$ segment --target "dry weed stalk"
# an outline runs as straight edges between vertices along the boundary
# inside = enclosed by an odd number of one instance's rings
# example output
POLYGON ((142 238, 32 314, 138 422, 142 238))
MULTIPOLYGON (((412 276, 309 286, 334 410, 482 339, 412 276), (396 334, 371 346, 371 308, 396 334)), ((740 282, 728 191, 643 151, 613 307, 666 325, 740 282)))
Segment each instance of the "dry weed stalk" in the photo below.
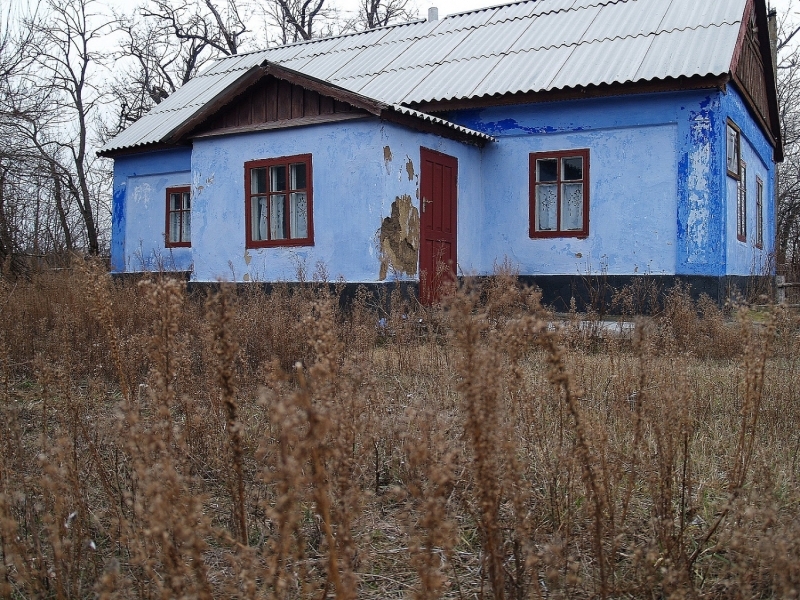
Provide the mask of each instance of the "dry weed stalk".
POLYGON ((234 383, 234 364, 238 350, 238 345, 232 338, 230 330, 231 324, 231 289, 224 285, 219 293, 213 296, 208 303, 209 321, 212 327, 213 337, 213 348, 217 361, 216 365, 217 379, 226 416, 234 480, 229 486, 231 490, 234 510, 235 533, 241 546, 248 546, 248 533, 246 521, 245 490, 243 467, 242 426, 240 422, 236 400, 236 389, 234 383))
POLYGON ((405 451, 411 472, 416 476, 409 479, 407 490, 410 497, 408 514, 404 515, 409 527, 411 562, 419 577, 419 584, 412 594, 416 600, 432 600, 441 597, 448 582, 443 570, 447 561, 451 558, 456 538, 456 526, 447 516, 447 503, 455 482, 455 453, 447 448, 447 444, 439 425, 437 415, 425 410, 419 412, 412 410, 405 416, 409 427, 419 426, 419 435, 414 435, 408 431, 404 437, 405 451))

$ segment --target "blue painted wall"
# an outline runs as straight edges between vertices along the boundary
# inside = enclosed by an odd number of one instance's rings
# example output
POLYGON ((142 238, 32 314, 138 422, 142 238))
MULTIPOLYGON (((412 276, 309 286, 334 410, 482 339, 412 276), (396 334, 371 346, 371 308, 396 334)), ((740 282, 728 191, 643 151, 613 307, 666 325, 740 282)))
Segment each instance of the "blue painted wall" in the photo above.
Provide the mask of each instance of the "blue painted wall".
MULTIPOLYGON (((479 240, 481 199, 480 149, 432 135, 417 132, 369 118, 353 121, 196 140, 192 159, 193 213, 192 247, 195 276, 200 281, 223 279, 241 281, 293 281, 312 278, 315 272, 324 272, 330 281, 342 277, 349 282, 377 282, 380 271, 379 233, 383 219, 391 214, 392 201, 407 194, 418 211, 420 147, 424 146, 456 157, 459 161, 459 233, 462 239, 479 240), (312 153, 314 245, 306 247, 245 249, 244 162, 307 153, 312 153)), ((479 255, 477 251, 465 251, 462 257, 471 268, 479 255)), ((416 279, 416 275, 394 271, 386 279, 416 279)))
MULTIPOLYGON (((490 274, 506 257, 525 274, 583 274, 746 275, 758 272, 773 249, 775 223, 772 148, 750 116, 735 88, 724 91, 693 91, 489 108, 450 114, 454 121, 497 137, 483 149, 382 122, 375 118, 197 140, 193 148, 120 157, 115 160, 112 260, 114 271, 168 268, 193 270, 195 280, 293 281, 323 273, 331 280, 341 277, 350 282, 378 282, 380 270, 380 226, 397 197, 407 195, 419 211, 419 150, 422 145, 459 159, 458 214, 458 265, 460 274, 490 274), (244 163, 251 160, 312 153, 315 243, 312 247, 245 249, 244 163), (587 147, 590 151, 590 222, 588 238, 529 239, 529 153, 587 147), (729 116, 742 128, 742 155, 748 166, 748 243, 736 241, 736 182, 725 174, 725 123, 729 116), (190 183, 193 191, 192 248, 169 251, 164 248, 165 187, 190 183), (757 173, 765 183, 764 250, 755 250, 755 183, 757 173)), ((394 270, 386 279, 416 279, 416 274, 394 270)))
POLYGON ((166 188, 178 185, 188 185, 190 181, 191 157, 191 147, 182 149, 148 152, 117 157, 114 161, 114 182, 113 186, 111 262, 112 272, 120 272, 170 270, 191 270, 191 250, 186 248, 167 249, 164 244, 166 209, 166 188))
POLYGON ((507 256, 526 274, 582 274, 606 270, 609 274, 682 274, 721 275, 726 273, 726 201, 724 189, 724 95, 715 91, 693 91, 536 104, 455 112, 449 116, 458 123, 496 136, 499 142, 484 149, 483 168, 485 207, 487 215, 481 271, 489 273, 492 262, 507 256), (528 232, 529 191, 527 158, 530 152, 584 148, 590 149, 590 233, 586 239, 530 239, 528 232))
POLYGON ((776 219, 774 198, 775 194, 775 168, 773 160, 773 149, 765 135, 752 118, 741 96, 735 87, 731 86, 721 100, 723 120, 722 127, 724 131, 726 119, 730 118, 741 130, 741 148, 742 158, 747 165, 746 196, 747 232, 746 241, 742 242, 737 239, 736 217, 737 197, 737 180, 728 176, 724 161, 721 167, 727 203, 725 212, 726 232, 726 253, 727 273, 735 275, 751 275, 774 274, 773 258, 775 247, 776 219), (756 179, 757 175, 764 183, 763 240, 763 249, 756 248, 756 179))

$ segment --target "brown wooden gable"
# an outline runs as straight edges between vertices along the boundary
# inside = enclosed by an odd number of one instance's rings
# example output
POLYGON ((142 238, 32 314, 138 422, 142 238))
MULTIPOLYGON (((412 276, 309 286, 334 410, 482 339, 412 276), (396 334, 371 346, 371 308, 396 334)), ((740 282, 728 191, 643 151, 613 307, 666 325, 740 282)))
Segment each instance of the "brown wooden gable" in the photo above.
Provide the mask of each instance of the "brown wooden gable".
POLYGON ((288 127, 360 117, 366 115, 364 111, 350 104, 271 75, 267 74, 234 99, 210 116, 193 131, 193 135, 197 137, 226 134, 241 131, 288 127))
POLYGON ((746 6, 739 36, 731 67, 732 77, 764 130, 775 143, 777 160, 782 160, 782 150, 775 81, 775 73, 773 67, 765 0, 749 0, 746 6))

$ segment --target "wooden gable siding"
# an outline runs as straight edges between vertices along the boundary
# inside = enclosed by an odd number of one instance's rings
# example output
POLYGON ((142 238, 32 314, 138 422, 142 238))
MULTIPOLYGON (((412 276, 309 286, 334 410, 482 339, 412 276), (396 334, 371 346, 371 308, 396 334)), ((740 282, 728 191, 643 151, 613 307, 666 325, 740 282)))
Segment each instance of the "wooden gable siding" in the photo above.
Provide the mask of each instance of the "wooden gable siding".
POLYGON ((766 72, 759 40, 755 13, 753 4, 749 3, 749 12, 746 17, 745 22, 746 30, 740 43, 741 44, 739 58, 735 68, 735 76, 738 82, 750 98, 756 110, 765 123, 770 123, 769 101, 766 86, 766 72))
POLYGON ((348 104, 269 75, 260 80, 229 104, 223 107, 198 128, 197 133, 205 134, 220 130, 237 129, 280 121, 288 121, 312 118, 322 118, 326 115, 352 114, 361 111, 348 104))

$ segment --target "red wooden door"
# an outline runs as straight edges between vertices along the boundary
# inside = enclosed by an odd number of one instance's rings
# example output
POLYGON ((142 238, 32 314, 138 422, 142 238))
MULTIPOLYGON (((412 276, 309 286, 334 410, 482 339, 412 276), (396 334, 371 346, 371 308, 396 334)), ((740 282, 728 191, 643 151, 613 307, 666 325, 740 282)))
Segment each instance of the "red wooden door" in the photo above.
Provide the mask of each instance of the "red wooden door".
POLYGON ((457 258, 457 178, 458 164, 456 158, 421 147, 421 177, 420 184, 421 200, 420 296, 424 304, 435 303, 440 299, 443 287, 455 281, 457 258))

